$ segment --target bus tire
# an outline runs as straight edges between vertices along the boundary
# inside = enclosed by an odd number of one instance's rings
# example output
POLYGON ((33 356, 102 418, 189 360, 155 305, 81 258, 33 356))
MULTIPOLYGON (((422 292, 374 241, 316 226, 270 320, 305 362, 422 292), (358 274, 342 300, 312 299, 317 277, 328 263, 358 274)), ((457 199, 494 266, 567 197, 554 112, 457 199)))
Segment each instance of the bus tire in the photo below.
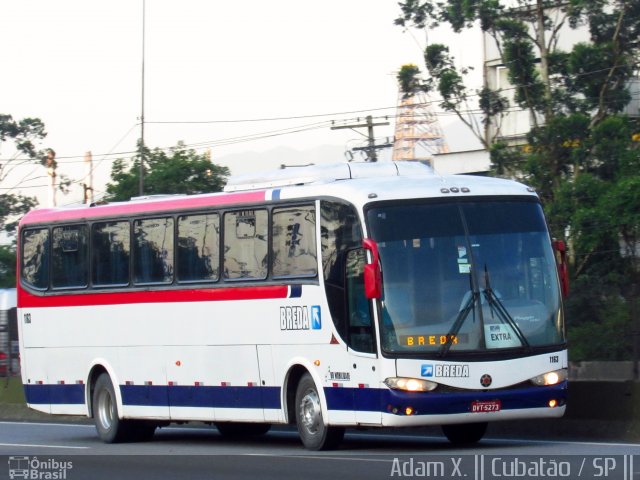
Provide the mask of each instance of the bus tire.
POLYGON ((442 426, 442 430, 444 434, 451 443, 457 446, 473 445, 481 440, 485 433, 488 425, 487 421, 482 423, 459 424, 445 425, 442 426))
POLYGON ((133 423, 130 421, 123 420, 118 417, 116 397, 114 388, 111 380, 108 374, 104 373, 98 377, 94 387, 92 399, 92 409, 94 422, 99 438, 106 443, 118 443, 128 441, 135 438, 134 435, 135 431, 133 423))
POLYGON ((320 399, 317 388, 313 379, 309 373, 305 373, 301 378, 296 390, 295 409, 297 429, 302 442, 307 449, 312 450, 327 450, 337 448, 344 436, 345 428, 327 426, 323 421, 320 399))
POLYGON ((265 435, 270 429, 272 424, 264 423, 234 422, 218 422, 214 424, 222 436, 230 438, 238 438, 256 436, 265 435))

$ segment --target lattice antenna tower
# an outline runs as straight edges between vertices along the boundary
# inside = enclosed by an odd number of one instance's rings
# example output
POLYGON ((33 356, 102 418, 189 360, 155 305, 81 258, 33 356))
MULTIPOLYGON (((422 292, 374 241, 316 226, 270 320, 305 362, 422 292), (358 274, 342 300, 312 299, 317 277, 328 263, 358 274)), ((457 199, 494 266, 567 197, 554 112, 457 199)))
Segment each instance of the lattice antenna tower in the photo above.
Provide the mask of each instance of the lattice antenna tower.
POLYGON ((407 96, 400 90, 399 94, 396 118, 395 137, 393 149, 393 160, 431 160, 434 154, 448 153, 449 149, 438 119, 434 112, 428 97, 425 92, 417 92, 407 96))

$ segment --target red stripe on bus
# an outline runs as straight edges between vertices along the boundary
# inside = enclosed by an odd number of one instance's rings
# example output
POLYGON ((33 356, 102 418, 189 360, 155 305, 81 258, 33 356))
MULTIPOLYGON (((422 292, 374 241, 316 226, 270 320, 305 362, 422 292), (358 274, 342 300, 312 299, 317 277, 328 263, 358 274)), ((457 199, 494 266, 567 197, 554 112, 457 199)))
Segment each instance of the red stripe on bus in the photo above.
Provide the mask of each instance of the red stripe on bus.
POLYGON ((62 209, 36 209, 27 214, 21 221, 21 225, 46 222, 105 217, 116 217, 157 212, 171 212, 175 210, 194 209, 205 207, 213 207, 238 203, 265 202, 265 190, 255 192, 245 192, 222 194, 199 195, 179 197, 154 201, 129 202, 92 207, 62 209))
POLYGON ((205 289, 171 290, 138 291, 51 295, 39 296, 33 295, 23 289, 18 289, 18 304, 19 308, 88 306, 153 303, 178 303, 193 302, 253 300, 287 298, 288 292, 288 286, 255 286, 253 287, 240 287, 205 289))

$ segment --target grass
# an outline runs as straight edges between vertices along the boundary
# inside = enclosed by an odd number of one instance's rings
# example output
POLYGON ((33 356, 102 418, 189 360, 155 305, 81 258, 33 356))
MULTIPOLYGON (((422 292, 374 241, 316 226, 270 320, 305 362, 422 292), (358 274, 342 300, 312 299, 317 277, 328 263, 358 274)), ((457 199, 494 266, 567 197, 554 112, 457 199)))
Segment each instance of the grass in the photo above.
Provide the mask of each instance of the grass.
POLYGON ((0 377, 0 403, 3 404, 7 403, 12 404, 24 404, 25 400, 23 386, 20 377, 0 377))

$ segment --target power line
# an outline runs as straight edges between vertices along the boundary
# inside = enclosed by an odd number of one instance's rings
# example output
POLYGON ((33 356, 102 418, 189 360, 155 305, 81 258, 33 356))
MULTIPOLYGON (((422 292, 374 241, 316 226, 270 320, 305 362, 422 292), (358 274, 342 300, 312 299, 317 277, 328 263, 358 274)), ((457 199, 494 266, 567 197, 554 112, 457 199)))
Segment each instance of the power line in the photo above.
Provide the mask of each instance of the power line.
POLYGON ((146 124, 218 124, 241 123, 276 121, 294 120, 303 119, 335 116, 344 115, 350 115, 377 111, 394 109, 395 105, 391 107, 381 107, 358 110, 316 114, 281 117, 271 117, 242 119, 229 119, 198 121, 147 121, 146 124))
MULTIPOLYGON (((144 121, 148 124, 224 124, 262 122, 324 117, 367 112, 371 112, 396 109, 397 106, 390 106, 351 111, 294 116, 282 117, 267 117, 263 118, 196 121, 144 121)), ((194 147, 207 144, 211 146, 216 146, 238 143, 245 138, 250 141, 260 138, 261 133, 244 136, 234 137, 232 143, 226 143, 226 139, 208 141, 191 144, 185 144, 185 147, 194 147)), ((482 110, 478 108, 472 109, 462 109, 457 112, 446 111, 434 112, 434 116, 455 116, 459 113, 468 115, 483 114, 482 110)), ((112 152, 97 155, 102 157, 101 162, 109 156, 119 156, 137 154, 138 150, 112 152)), ((77 160, 77 162, 62 162, 66 163, 78 163, 83 161, 84 155, 74 155, 70 156, 57 156, 56 159, 60 164, 60 160, 77 160)), ((18 157, 0 160, 4 162, 23 161, 34 160, 26 157, 18 157)), ((520 112, 522 109, 516 105, 511 105, 504 113, 520 112)), ((434 100, 414 105, 416 106, 426 106, 441 103, 442 100, 434 100)), ((640 91, 633 91, 629 94, 633 100, 640 97, 640 91)), ((517 89, 517 85, 506 89, 497 90, 502 93, 517 89)), ((480 94, 468 94, 466 99, 477 98, 480 94)), ((376 119, 387 118, 391 115, 372 117, 376 119)), ((174 147, 158 147, 162 150, 167 150, 174 147)), ((342 121, 359 121, 356 119, 343 119, 342 121)), ((137 123, 131 129, 141 125, 137 123)), ((394 118, 402 118, 394 114, 394 118)), ((291 127, 287 130, 301 127, 291 127)), ((284 130, 282 134, 288 134, 284 130)))

